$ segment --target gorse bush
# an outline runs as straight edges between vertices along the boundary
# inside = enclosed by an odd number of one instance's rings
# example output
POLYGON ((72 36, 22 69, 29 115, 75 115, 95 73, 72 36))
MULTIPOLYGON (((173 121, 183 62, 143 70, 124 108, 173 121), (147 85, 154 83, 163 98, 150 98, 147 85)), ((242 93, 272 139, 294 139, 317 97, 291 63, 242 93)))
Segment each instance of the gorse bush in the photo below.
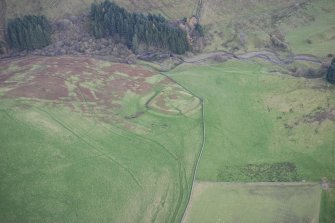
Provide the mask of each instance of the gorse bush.
POLYGON ((40 16, 28 15, 21 18, 17 18, 13 20, 9 21, 7 28, 7 36, 8 42, 11 48, 21 50, 32 50, 42 48, 50 44, 51 28, 49 22, 45 16, 40 16))
POLYGON ((95 37, 98 38, 109 36, 119 35, 126 43, 128 47, 136 51, 140 43, 145 44, 148 46, 154 46, 160 48, 168 49, 172 52, 179 54, 185 53, 189 48, 187 36, 185 32, 179 28, 171 27, 166 19, 160 15, 151 15, 153 14, 146 15, 135 13, 131 13, 120 7, 114 3, 109 1, 98 4, 94 3, 91 6, 92 30, 95 37))

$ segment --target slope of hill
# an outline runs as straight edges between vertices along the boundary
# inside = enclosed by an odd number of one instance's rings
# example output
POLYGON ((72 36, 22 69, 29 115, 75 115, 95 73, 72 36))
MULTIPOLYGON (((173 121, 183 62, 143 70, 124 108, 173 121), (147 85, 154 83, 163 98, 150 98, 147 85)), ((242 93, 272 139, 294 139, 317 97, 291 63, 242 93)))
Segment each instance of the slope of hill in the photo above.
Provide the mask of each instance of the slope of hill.
POLYGON ((332 23, 335 18, 334 2, 330 0, 313 0, 283 1, 279 0, 263 1, 246 1, 242 0, 236 1, 223 1, 207 0, 203 5, 201 21, 209 31, 209 44, 205 51, 232 50, 236 51, 241 50, 255 50, 271 45, 269 34, 278 35, 294 52, 297 50, 301 53, 311 53, 311 49, 316 49, 319 56, 326 56, 327 53, 334 52, 334 39, 332 38, 335 34, 334 27, 332 23), (310 42, 318 44, 313 47, 310 42), (320 46, 325 41, 326 45, 320 46), (306 40, 310 37, 311 41, 306 40), (318 52, 317 48, 321 48, 318 52))
MULTIPOLYGON (((98 1, 94 0, 73 0, 69 1, 65 0, 45 0, 47 1, 39 0, 27 1, 13 0, 9 1, 7 0, 7 18, 14 18, 21 15, 34 13, 44 14, 51 19, 56 19, 71 15, 77 15, 81 13, 87 12, 90 8, 91 3, 96 2, 101 2, 101 0, 98 1)), ((181 1, 173 0, 142 0, 138 1, 130 0, 129 1, 115 0, 114 2, 123 7, 127 8, 127 10, 139 12, 150 13, 159 13, 171 19, 180 19, 186 16, 191 16, 193 11, 194 5, 194 1, 190 0, 181 1)))
MULTIPOLYGON (((255 0, 251 1, 247 0, 240 0, 236 1, 230 0, 221 1, 217 0, 206 0, 202 1, 188 0, 184 1, 168 0, 161 1, 155 0, 144 1, 144 0, 137 1, 131 0, 127 1, 115 0, 117 4, 131 11, 150 13, 159 13, 169 19, 180 19, 184 17, 189 17, 193 14, 199 14, 201 23, 204 25, 206 32, 206 52, 222 50, 235 51, 250 51, 260 49, 271 46, 270 33, 288 45, 288 50, 298 51, 300 53, 312 53, 310 49, 318 48, 316 54, 319 56, 325 56, 333 51, 335 30, 332 22, 335 18, 333 0, 255 0)), ((7 1, 7 19, 13 18, 25 14, 45 14, 52 20, 88 12, 91 4, 94 0, 73 0, 69 1, 61 0, 53 0, 43 1, 39 0, 29 1, 28 5, 26 1, 7 1)))

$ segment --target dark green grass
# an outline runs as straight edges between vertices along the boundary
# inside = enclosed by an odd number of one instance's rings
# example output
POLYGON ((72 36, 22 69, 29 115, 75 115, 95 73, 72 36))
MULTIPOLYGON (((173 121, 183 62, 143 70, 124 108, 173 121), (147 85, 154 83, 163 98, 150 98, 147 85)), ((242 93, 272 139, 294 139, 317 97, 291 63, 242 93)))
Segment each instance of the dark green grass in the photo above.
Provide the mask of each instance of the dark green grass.
POLYGON ((334 189, 330 189, 330 190, 322 192, 322 198, 321 203, 320 218, 319 223, 331 223, 335 221, 335 191, 334 189))

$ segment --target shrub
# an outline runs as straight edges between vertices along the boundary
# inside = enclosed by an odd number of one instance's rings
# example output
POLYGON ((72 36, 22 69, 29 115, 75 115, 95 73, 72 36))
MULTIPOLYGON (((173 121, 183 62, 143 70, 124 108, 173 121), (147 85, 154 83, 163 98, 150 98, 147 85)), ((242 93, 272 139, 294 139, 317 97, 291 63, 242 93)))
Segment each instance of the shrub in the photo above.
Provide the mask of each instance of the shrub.
POLYGON ((328 69, 326 76, 327 81, 333 84, 335 84, 335 59, 334 57, 328 69))

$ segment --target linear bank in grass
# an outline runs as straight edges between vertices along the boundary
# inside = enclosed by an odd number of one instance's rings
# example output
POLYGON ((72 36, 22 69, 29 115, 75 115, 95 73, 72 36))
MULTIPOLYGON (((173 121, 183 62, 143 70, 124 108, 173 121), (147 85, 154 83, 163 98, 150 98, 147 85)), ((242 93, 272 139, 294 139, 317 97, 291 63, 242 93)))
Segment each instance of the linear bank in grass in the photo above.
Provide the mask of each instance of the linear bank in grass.
POLYGON ((0 129, 1 150, 0 174, 1 178, 0 205, 0 222, 141 222, 158 221, 179 222, 182 215, 191 184, 191 175, 196 156, 200 148, 201 128, 200 102, 181 87, 165 77, 142 67, 110 63, 87 58, 59 57, 52 58, 40 57, 29 57, 12 61, 1 61, 0 90, 0 118, 1 126, 7 126, 0 129))

